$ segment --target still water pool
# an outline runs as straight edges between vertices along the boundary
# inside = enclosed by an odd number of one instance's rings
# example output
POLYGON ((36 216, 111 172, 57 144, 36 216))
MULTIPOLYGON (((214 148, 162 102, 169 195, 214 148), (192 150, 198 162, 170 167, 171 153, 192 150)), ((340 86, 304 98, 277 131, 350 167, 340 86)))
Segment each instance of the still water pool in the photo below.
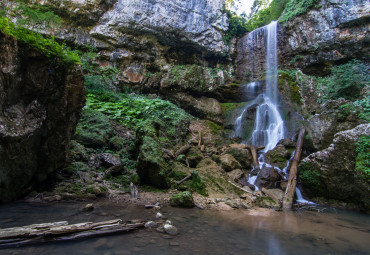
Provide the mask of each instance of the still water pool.
MULTIPOLYGON (((349 211, 342 211, 331 209, 325 209, 321 212, 309 211, 302 210, 298 212, 277 212, 265 209, 224 211, 225 212, 194 209, 178 209, 164 206, 161 211, 179 230, 180 234, 174 237, 159 233, 154 230, 139 230, 135 232, 98 238, 94 238, 77 241, 50 243, 7 249, 0 249, 0 254, 44 254, 61 255, 86 254, 90 255, 99 254, 109 255, 132 254, 260 254, 269 254, 273 255, 286 254, 370 254, 370 216, 349 211)), ((86 203, 66 202, 61 202, 53 204, 38 204, 19 202, 0 206, 0 228, 5 228, 33 224, 66 220, 71 223, 91 221, 100 221, 119 218, 125 221, 135 219, 154 220, 156 211, 148 210, 138 205, 125 206, 116 202, 104 201, 95 202, 95 210, 88 213, 78 211, 86 203)))

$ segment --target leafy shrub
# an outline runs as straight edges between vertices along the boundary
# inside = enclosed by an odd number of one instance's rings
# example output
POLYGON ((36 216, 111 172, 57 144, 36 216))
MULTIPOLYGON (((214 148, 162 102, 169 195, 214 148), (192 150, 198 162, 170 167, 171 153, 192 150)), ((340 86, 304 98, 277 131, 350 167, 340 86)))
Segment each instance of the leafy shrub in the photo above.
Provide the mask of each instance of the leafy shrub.
POLYGON ((111 119, 116 121, 130 129, 136 129, 138 125, 147 121, 156 121, 163 124, 165 130, 164 132, 170 137, 175 138, 181 135, 180 129, 185 130, 184 125, 190 120, 190 116, 181 109, 168 101, 156 98, 154 99, 144 96, 133 94, 116 94, 112 92, 107 92, 100 91, 99 93, 93 94, 88 94, 87 97, 86 108, 96 110, 106 115, 111 119))
POLYGON ((232 38, 235 37, 239 37, 241 36, 248 31, 251 31, 247 29, 247 22, 245 18, 232 13, 232 12, 228 10, 227 13, 227 15, 229 19, 229 26, 226 34, 224 38, 225 43, 229 43, 232 38))
POLYGON ((334 66, 330 75, 322 78, 318 78, 318 83, 319 89, 323 90, 324 94, 323 100, 336 99, 342 97, 351 100, 359 98, 361 90, 366 86, 369 86, 370 75, 369 74, 370 69, 369 66, 357 60, 353 60, 343 65, 334 66))
POLYGON ((284 12, 283 15, 280 20, 281 22, 285 22, 294 18, 295 17, 302 15, 306 13, 311 9, 315 7, 319 1, 320 0, 288 0, 285 6, 284 12))

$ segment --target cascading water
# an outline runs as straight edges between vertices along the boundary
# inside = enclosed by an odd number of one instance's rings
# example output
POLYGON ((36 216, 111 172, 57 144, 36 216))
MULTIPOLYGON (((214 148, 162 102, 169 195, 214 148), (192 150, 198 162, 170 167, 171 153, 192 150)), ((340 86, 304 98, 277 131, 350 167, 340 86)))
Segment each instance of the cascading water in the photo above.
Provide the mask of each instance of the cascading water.
MULTIPOLYGON (((259 49, 260 45, 257 45, 262 35, 266 40, 266 62, 265 71, 266 69, 265 89, 259 94, 255 93, 261 90, 261 82, 253 82, 244 86, 246 92, 254 97, 245 107, 241 115, 236 119, 234 137, 243 137, 243 118, 247 117, 249 111, 255 108, 256 110, 253 130, 250 136, 244 143, 253 145, 254 147, 266 146, 258 160, 259 166, 254 166, 260 169, 264 164, 264 153, 274 148, 281 139, 285 138, 284 122, 279 111, 278 88, 278 79, 277 34, 277 22, 275 21, 268 25, 253 31, 248 35, 247 44, 250 53, 249 58, 251 62, 251 77, 256 78, 254 73, 256 62, 254 54, 254 49, 259 49)), ((299 203, 314 204, 304 199, 303 198, 299 189, 297 187, 296 191, 299 203)), ((254 185, 259 173, 255 176, 249 176, 248 182, 254 185)), ((286 167, 280 171, 285 175, 289 166, 288 160, 286 167)), ((255 186, 257 190, 259 187, 255 186)))
MULTIPOLYGON (((241 115, 235 120, 235 129, 234 136, 241 136, 242 130, 242 119, 246 112, 253 106, 257 105, 253 132, 249 140, 244 142, 257 146, 265 146, 264 152, 273 149, 279 141, 284 138, 284 122, 279 112, 278 107, 277 75, 277 22, 272 22, 272 23, 264 27, 250 33, 248 40, 251 44, 252 61, 254 61, 253 51, 255 40, 262 32, 267 35, 266 52, 266 86, 265 90, 246 106, 241 115)), ((247 92, 251 92, 256 89, 257 84, 255 81, 246 86, 247 92)))

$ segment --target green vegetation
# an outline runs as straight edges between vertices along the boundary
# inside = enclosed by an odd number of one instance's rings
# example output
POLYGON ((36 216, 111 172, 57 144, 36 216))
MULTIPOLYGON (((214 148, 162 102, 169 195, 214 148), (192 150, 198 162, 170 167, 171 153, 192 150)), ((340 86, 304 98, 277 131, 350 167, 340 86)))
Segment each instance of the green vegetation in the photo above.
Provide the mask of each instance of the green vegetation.
POLYGON ((225 43, 230 44, 231 39, 234 37, 239 37, 248 31, 252 31, 247 29, 247 22, 245 18, 232 13, 232 12, 228 10, 227 13, 227 15, 229 19, 229 26, 226 34, 224 37, 224 39, 225 43))
POLYGON ((192 195, 189 191, 184 191, 184 192, 173 195, 170 199, 170 205, 176 207, 190 208, 194 207, 194 203, 192 195))
POLYGON ((168 124, 166 128, 168 134, 172 137, 176 137, 178 129, 182 128, 184 124, 190 119, 190 116, 181 109, 169 102, 158 98, 154 99, 145 96, 133 94, 115 94, 111 92, 94 91, 97 93, 87 95, 87 99, 86 108, 96 110, 103 113, 111 119, 123 125, 128 128, 136 130, 136 127, 141 123, 147 120, 153 121, 157 121, 160 123, 166 123, 168 124))
POLYGON ((310 194, 310 197, 316 197, 325 196, 326 190, 325 185, 322 183, 321 178, 321 173, 312 169, 311 168, 310 164, 305 162, 302 162, 299 166, 299 178, 302 182, 304 187, 307 187, 306 191, 310 194))
POLYGON ((318 85, 318 89, 320 89, 323 94, 322 99, 325 101, 331 99, 336 99, 342 97, 346 99, 351 100, 356 99, 360 97, 361 90, 366 86, 370 85, 370 66, 357 60, 352 60, 345 64, 336 66, 333 67, 330 75, 326 77, 322 77, 317 78, 318 85))
POLYGON ((356 151, 357 155, 356 160, 356 165, 355 169, 358 171, 362 172, 364 174, 364 178, 370 181, 370 136, 362 136, 358 141, 356 145, 356 151))
POLYGON ((288 95, 291 102, 301 105, 302 104, 302 100, 299 87, 295 81, 293 77, 292 72, 290 71, 279 70, 278 85, 279 91, 284 91, 284 90, 286 86, 284 85, 288 85, 288 87, 289 95, 288 95))
POLYGON ((193 171, 191 175, 193 176, 189 182, 188 186, 190 190, 190 191, 199 193, 199 194, 204 196, 208 196, 206 189, 206 186, 203 180, 200 176, 198 172, 197 171, 193 171))
POLYGON ((0 31, 6 35, 11 36, 24 43, 42 52, 45 56, 49 58, 61 60, 64 64, 71 65, 78 64, 81 62, 80 58, 77 54, 64 44, 60 44, 56 42, 54 38, 46 38, 40 34, 27 29, 22 27, 17 26, 4 17, 0 17, 0 31))
POLYGON ((285 6, 284 14, 283 15, 280 20, 281 22, 285 22, 294 18, 295 17, 302 15, 306 13, 311 9, 317 6, 319 0, 287 0, 285 6))

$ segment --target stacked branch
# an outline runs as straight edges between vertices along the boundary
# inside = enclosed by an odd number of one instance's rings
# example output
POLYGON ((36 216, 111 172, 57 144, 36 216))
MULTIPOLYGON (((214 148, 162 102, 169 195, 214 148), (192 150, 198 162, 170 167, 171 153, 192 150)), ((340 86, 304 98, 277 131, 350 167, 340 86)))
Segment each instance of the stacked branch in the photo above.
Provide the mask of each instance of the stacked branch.
POLYGON ((295 193, 297 178, 297 174, 298 164, 300 160, 304 139, 305 132, 305 128, 303 127, 302 127, 299 134, 297 143, 296 147, 296 151, 292 161, 289 174, 289 178, 285 194, 283 200, 282 204, 282 208, 285 210, 291 209, 293 204, 293 198, 295 193))
POLYGON ((144 227, 144 223, 128 224, 124 223, 119 219, 114 220, 95 223, 89 222, 74 224, 69 225, 67 221, 51 223, 35 224, 27 226, 4 229, 0 229, 0 248, 30 244, 49 241, 55 241, 74 240, 89 237, 105 235, 132 231, 144 227))

